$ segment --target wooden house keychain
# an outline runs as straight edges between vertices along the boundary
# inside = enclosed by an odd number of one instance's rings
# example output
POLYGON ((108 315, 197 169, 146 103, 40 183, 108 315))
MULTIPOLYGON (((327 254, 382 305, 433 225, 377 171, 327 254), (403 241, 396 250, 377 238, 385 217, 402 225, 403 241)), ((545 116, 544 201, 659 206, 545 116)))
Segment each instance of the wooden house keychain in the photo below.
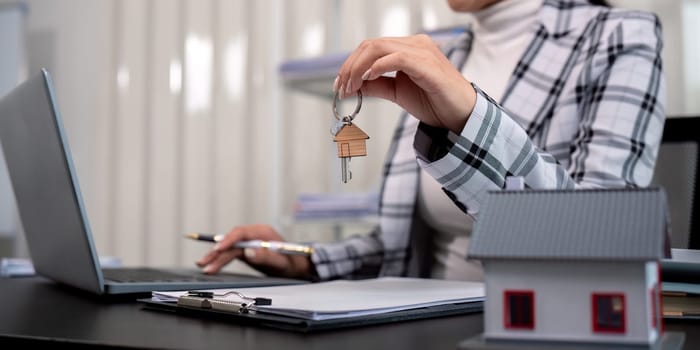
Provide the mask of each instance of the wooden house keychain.
POLYGON ((340 115, 337 110, 337 102, 339 99, 338 93, 335 94, 333 102, 333 112, 336 119, 335 123, 331 128, 331 133, 334 137, 333 141, 337 143, 338 150, 337 154, 341 161, 341 174, 343 183, 347 183, 352 177, 349 167, 350 157, 366 156, 366 140, 370 137, 352 122, 360 110, 362 103, 362 96, 359 90, 357 92, 357 104, 353 113, 345 116, 340 115))

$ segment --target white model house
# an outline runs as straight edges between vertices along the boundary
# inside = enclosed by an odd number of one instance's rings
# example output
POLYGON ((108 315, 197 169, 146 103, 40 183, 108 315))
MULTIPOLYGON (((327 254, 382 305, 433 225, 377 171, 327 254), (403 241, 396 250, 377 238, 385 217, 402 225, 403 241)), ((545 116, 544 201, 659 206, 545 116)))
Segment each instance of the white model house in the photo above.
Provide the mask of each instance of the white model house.
POLYGON ((659 188, 642 189, 553 191, 528 190, 522 191, 502 191, 490 193, 480 210, 469 249, 469 257, 482 260, 485 271, 484 340, 519 340, 650 345, 656 343, 662 332, 660 296, 660 260, 666 256, 666 203, 664 191, 659 188))

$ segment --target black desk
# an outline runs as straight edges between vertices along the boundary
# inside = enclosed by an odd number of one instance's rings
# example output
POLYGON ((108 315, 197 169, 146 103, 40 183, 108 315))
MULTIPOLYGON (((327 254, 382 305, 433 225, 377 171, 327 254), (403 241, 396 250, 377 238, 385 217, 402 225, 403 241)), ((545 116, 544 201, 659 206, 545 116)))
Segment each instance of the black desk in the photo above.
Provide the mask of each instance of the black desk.
MULTIPOLYGON (((233 324, 217 321, 193 318, 143 310, 141 304, 131 302, 105 301, 52 283, 41 278, 16 278, 12 279, 0 279, 0 344, 27 345, 34 342, 40 345, 64 345, 70 343, 71 348, 90 347, 121 348, 196 349, 346 349, 455 349, 459 342, 482 331, 482 314, 440 318, 309 334, 301 334, 233 324)), ((677 322, 665 324, 667 330, 686 332, 686 343, 684 349, 700 349, 700 323, 677 322)))

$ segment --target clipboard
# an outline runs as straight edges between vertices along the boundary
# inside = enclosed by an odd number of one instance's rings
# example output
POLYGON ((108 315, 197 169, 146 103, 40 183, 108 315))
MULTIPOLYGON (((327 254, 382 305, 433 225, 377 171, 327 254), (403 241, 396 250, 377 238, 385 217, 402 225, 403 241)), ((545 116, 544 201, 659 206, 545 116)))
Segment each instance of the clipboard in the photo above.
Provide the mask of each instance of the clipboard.
POLYGON ((423 279, 392 277, 357 281, 334 281, 298 286, 287 286, 252 288, 241 288, 236 291, 226 290, 195 291, 175 293, 167 292, 168 299, 154 297, 137 300, 149 311, 164 311, 181 315, 211 319, 240 324, 306 333, 321 331, 467 314, 481 312, 483 308, 483 285, 477 283, 423 279), (340 300, 346 301, 342 306, 338 306, 340 300), (230 298, 231 293, 238 295, 230 298))
POLYGON ((477 313, 483 312, 483 301, 476 301, 432 306, 364 316, 358 316, 338 319, 320 320, 311 320, 292 317, 260 313, 244 313, 232 312, 223 310, 180 305, 171 302, 157 301, 147 298, 137 300, 143 304, 143 309, 149 311, 173 312, 184 316, 203 318, 244 325, 257 326, 281 330, 305 333, 311 333, 330 330, 359 327, 416 320, 477 313))

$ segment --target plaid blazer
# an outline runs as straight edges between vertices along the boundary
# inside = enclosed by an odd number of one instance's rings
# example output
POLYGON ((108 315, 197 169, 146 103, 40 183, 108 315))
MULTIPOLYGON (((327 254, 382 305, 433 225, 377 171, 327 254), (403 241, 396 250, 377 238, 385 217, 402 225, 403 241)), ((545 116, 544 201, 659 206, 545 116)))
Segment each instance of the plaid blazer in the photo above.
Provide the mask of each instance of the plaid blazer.
MULTIPOLYGON (((476 106, 460 134, 428 126, 407 115, 401 117, 390 147, 384 169, 380 202, 379 223, 373 232, 341 241, 316 245, 312 259, 320 279, 373 277, 381 275, 417 275, 409 266, 430 246, 414 241, 416 229, 422 229, 415 211, 420 166, 436 179, 458 207, 478 220, 479 207, 487 191, 503 189, 506 176, 523 176, 527 188, 546 189, 569 189, 647 186, 652 178, 665 118, 665 82, 662 70, 661 49, 661 26, 655 14, 645 12, 593 6, 583 0, 545 0, 538 15, 539 21, 534 37, 517 64, 499 104, 474 85, 477 92, 476 106)), ((470 50, 472 32, 468 29, 443 49, 455 66, 461 68, 470 50)))

